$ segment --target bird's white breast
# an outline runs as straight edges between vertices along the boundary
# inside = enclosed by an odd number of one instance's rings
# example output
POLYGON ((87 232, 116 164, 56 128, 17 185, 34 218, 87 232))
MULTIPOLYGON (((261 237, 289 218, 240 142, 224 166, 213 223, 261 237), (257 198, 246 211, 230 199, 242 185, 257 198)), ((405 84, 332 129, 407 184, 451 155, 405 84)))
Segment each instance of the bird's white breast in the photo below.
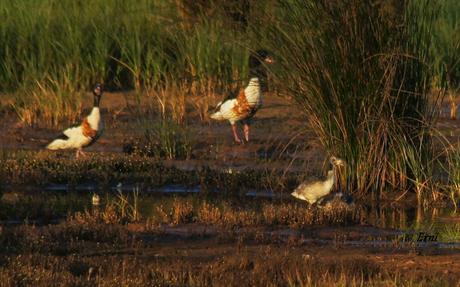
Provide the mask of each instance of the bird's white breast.
POLYGON ((100 130, 102 127, 102 125, 100 113, 100 109, 97 107, 93 107, 92 111, 91 112, 88 116, 87 118, 88 122, 93 130, 100 130))
POLYGON ((262 104, 262 94, 259 82, 259 79, 255 77, 256 78, 251 78, 248 85, 245 89, 244 92, 249 105, 252 107, 256 107, 257 108, 261 106, 262 104))

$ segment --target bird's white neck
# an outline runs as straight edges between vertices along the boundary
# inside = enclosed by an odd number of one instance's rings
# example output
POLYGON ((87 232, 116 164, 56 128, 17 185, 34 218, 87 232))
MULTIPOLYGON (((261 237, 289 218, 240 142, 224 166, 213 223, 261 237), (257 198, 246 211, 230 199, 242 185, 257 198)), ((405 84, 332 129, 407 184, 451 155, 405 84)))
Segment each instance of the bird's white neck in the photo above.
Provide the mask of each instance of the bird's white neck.
POLYGON ((333 169, 329 171, 328 172, 328 173, 326 181, 324 183, 325 187, 329 190, 332 188, 335 182, 335 170, 333 169))
POLYGON ((100 121, 101 117, 100 116, 100 111, 99 107, 94 106, 87 118, 90 125, 92 129, 97 130, 99 129, 100 121))
POLYGON ((254 78, 251 78, 247 86, 244 91, 246 96, 246 98, 250 106, 254 107, 255 106, 260 106, 262 103, 262 94, 260 85, 259 80, 257 77, 252 77, 254 78))

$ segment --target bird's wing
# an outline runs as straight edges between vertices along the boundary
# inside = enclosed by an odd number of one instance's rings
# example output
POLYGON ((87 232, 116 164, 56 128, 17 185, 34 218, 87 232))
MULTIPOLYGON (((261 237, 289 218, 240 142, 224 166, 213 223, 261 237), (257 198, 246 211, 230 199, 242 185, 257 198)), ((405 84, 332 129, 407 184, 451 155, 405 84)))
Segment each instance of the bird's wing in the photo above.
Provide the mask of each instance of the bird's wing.
POLYGON ((66 140, 66 139, 70 138, 83 137, 81 136, 87 137, 94 138, 98 135, 98 131, 92 129, 88 121, 89 120, 86 116, 80 124, 76 124, 70 127, 63 131, 63 132, 58 138, 66 140))
POLYGON ((82 128, 79 124, 79 126, 71 127, 63 131, 63 135, 67 136, 68 138, 72 138, 82 136, 82 128))
POLYGON ((226 118, 234 117, 234 107, 236 106, 237 100, 235 99, 229 99, 227 100, 221 104, 218 110, 218 112, 222 113, 222 115, 226 118))
POLYGON ((80 136, 82 133, 82 125, 86 118, 86 116, 83 121, 78 122, 74 122, 70 127, 63 131, 60 137, 59 138, 65 139, 65 137, 69 138, 73 136, 78 135, 80 136))
POLYGON ((224 99, 215 106, 214 112, 215 112, 219 111, 220 107, 225 103, 229 101, 233 100, 237 98, 241 91, 242 90, 238 88, 228 93, 224 99))
POLYGON ((63 149, 74 148, 78 148, 78 146, 74 146, 76 142, 80 141, 83 137, 80 126, 75 126, 77 127, 72 127, 65 130, 57 137, 50 143, 46 146, 46 148, 52 150, 63 149))

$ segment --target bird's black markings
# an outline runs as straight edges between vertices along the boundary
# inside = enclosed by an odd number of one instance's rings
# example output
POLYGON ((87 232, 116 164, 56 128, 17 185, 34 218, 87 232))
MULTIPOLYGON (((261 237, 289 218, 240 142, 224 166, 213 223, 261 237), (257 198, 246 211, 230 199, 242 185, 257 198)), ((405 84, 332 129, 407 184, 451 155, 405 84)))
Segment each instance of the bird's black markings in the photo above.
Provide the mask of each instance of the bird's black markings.
POLYGON ((63 133, 62 132, 59 136, 55 137, 55 139, 67 140, 70 138, 67 136, 63 133))
POLYGON ((214 110, 215 112, 219 111, 220 107, 226 102, 230 100, 236 99, 238 96, 240 92, 240 89, 236 89, 228 93, 226 97, 218 104, 214 110))

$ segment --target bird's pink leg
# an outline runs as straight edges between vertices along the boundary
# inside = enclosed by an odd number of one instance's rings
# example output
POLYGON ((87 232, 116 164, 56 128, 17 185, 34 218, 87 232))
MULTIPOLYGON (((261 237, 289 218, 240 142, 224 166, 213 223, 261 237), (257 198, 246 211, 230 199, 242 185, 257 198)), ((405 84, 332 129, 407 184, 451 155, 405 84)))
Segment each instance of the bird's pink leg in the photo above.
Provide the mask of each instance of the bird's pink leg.
POLYGON ((78 159, 81 157, 79 156, 84 157, 87 155, 80 149, 77 149, 76 154, 76 159, 78 159))
POLYGON ((240 143, 241 143, 241 141, 237 133, 237 129, 236 124, 232 124, 232 130, 235 142, 240 143))
POLYGON ((244 133, 246 141, 249 142, 249 126, 248 124, 244 124, 244 133))

